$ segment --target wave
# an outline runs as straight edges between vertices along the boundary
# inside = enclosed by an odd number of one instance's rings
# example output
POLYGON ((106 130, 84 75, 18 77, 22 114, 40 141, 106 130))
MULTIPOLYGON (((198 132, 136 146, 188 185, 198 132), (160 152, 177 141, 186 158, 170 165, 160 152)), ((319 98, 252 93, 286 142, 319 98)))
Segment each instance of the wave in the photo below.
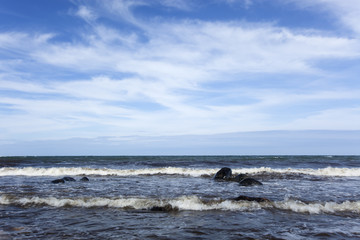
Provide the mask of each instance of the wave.
POLYGON ((132 169, 120 169, 98 168, 89 168, 79 167, 69 168, 65 167, 55 168, 38 168, 30 167, 20 168, 6 167, 0 169, 0 176, 11 176, 15 175, 32 176, 52 176, 75 175, 82 175, 121 176, 149 175, 185 175, 197 177, 210 174, 214 174, 220 169, 206 169, 184 168, 172 167, 154 168, 132 169))
POLYGON ((85 207, 83 208, 101 207, 142 210, 155 210, 159 209, 187 211, 208 211, 212 210, 233 211, 253 211, 263 209, 275 209, 295 212, 299 213, 316 214, 332 214, 348 212, 360 214, 360 201, 346 201, 341 203, 331 202, 326 202, 306 203, 298 200, 286 199, 282 201, 268 202, 262 202, 240 201, 216 199, 212 200, 205 200, 195 196, 183 196, 172 199, 162 199, 148 198, 130 197, 108 198, 93 197, 73 198, 75 199, 67 198, 60 199, 53 197, 42 198, 38 197, 22 198, 17 198, 7 195, 0 195, 0 204, 5 205, 16 205, 24 207, 39 206, 47 206, 59 208, 64 207, 85 207))
MULTIPOLYGON (((0 168, 0 176, 15 176, 19 175, 28 176, 43 176, 86 175, 117 176, 153 175, 183 175, 196 177, 207 176, 212 176, 220 169, 208 168, 191 168, 171 167, 153 168, 131 169, 92 168, 80 167, 54 167, 48 168, 26 167, 22 168, 8 167, 0 168)), ((317 169, 303 168, 296 169, 294 168, 289 168, 279 169, 267 167, 259 167, 257 168, 243 168, 233 169, 233 174, 245 173, 252 174, 259 174, 263 173, 270 174, 300 174, 322 176, 358 177, 360 176, 360 168, 339 168, 329 167, 317 169)))
MULTIPOLYGON (((360 168, 340 168, 330 167, 314 169, 308 168, 293 168, 275 169, 267 167, 261 167, 259 168, 248 168, 240 169, 244 172, 251 174, 265 173, 288 174, 297 174, 309 175, 318 176, 339 177, 359 177, 360 175, 360 168)), ((237 171, 237 169, 234 170, 237 171)))
POLYGON ((326 213, 330 213, 351 212, 355 213, 360 214, 360 201, 346 201, 341 203, 331 202, 324 202, 306 203, 299 200, 294 200, 288 199, 283 201, 275 202, 274 203, 275 208, 285 210, 301 213, 317 214, 326 213))

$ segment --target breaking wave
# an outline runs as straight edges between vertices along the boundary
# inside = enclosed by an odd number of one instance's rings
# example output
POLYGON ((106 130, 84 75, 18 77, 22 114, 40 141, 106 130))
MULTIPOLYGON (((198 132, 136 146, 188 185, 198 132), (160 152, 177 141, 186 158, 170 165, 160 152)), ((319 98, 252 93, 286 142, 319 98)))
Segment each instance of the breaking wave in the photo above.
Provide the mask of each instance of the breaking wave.
POLYGON ((204 175, 217 173, 218 169, 204 169, 184 168, 172 167, 154 168, 132 169, 120 169, 98 168, 87 168, 81 167, 69 168, 65 167, 55 168, 36 168, 32 167, 18 168, 6 167, 1 169, 0 170, 0 176, 11 176, 15 175, 32 176, 52 176, 75 175, 82 175, 121 176, 149 175, 157 175, 161 174, 166 175, 186 175, 198 177, 204 175))
POLYGON ((262 202, 240 201, 216 199, 214 200, 204 200, 196 196, 183 196, 172 199, 159 199, 134 197, 104 198, 99 197, 89 198, 66 198, 60 199, 53 197, 42 198, 38 197, 21 198, 17 198, 7 195, 0 195, 0 204, 5 205, 15 205, 24 207, 37 206, 47 206, 59 208, 64 207, 82 207, 86 208, 97 207, 103 207, 124 209, 147 210, 158 209, 192 211, 207 211, 211 210, 234 211, 253 211, 263 209, 275 209, 295 212, 299 213, 316 214, 333 214, 347 212, 360 214, 360 201, 346 201, 341 203, 331 202, 324 202, 306 203, 298 200, 286 199, 282 201, 268 202, 262 202))
MULTIPOLYGON (((147 175, 156 175, 160 174, 167 175, 183 175, 196 177, 205 176, 212 176, 220 169, 208 168, 204 169, 173 167, 151 168, 133 169, 122 169, 100 168, 72 167, 57 167, 45 168, 27 167, 21 168, 9 167, 0 168, 0 176, 12 176, 16 175, 31 176, 50 176, 79 175, 124 176, 147 175)), ((304 168, 287 168, 281 169, 266 167, 259 167, 257 168, 243 168, 233 169, 234 174, 244 173, 253 174, 262 173, 273 174, 300 174, 322 176, 327 176, 360 177, 360 168, 339 168, 329 167, 316 169, 304 168)))

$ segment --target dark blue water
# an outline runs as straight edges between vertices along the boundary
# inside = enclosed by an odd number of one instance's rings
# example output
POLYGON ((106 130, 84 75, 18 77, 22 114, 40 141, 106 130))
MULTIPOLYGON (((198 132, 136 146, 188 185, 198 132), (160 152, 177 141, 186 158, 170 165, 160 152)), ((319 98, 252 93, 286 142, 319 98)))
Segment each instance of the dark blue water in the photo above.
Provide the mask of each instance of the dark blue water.
POLYGON ((360 239, 360 233, 360 156, 150 156, 128 157, 78 157, 0 157, 0 239, 129 239, 215 239, 360 239), (217 181, 212 178, 221 167, 230 167, 234 176, 241 173, 260 181, 263 185, 243 186, 233 181, 217 181), (240 195, 268 199, 264 202, 233 200, 240 195), (51 182, 66 176, 73 177, 77 181, 55 184, 51 182), (79 181, 84 176, 88 177, 89 181, 79 181))

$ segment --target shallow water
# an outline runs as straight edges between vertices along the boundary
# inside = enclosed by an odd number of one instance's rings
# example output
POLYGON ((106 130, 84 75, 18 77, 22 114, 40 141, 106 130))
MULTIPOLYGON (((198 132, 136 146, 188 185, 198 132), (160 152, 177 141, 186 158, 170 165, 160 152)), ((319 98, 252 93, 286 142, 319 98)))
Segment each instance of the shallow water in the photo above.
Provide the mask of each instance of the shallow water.
POLYGON ((79 239, 117 239, 121 238, 136 239, 178 239, 182 238, 203 239, 354 239, 360 238, 360 193, 358 188, 360 177, 360 156, 169 156, 155 157, 0 157, 0 239, 58 239, 62 238, 79 239), (262 182, 261 186, 243 187, 236 182, 216 181, 211 178, 222 167, 230 167, 234 175, 244 173, 262 182), (233 201, 239 195, 267 198, 270 202, 233 201), (69 175, 78 181, 55 185, 50 181, 69 175), (87 183, 78 180, 86 176, 91 180, 87 183))

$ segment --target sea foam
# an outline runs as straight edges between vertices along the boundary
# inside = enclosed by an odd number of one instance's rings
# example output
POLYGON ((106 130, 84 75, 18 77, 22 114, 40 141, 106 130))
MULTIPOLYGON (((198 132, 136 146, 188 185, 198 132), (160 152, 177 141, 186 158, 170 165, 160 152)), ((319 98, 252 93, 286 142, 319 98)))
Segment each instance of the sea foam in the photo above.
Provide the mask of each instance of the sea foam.
MULTIPOLYGON (((95 168, 79 167, 53 167, 49 168, 27 167, 21 168, 9 167, 0 168, 0 176, 14 176, 18 175, 29 176, 50 176, 79 175, 124 176, 147 175, 155 175, 159 174, 168 175, 183 175, 196 177, 205 176, 212 176, 220 169, 216 168, 192 168, 170 167, 152 168, 130 169, 95 168)), ((283 168, 258 167, 256 168, 241 168, 233 169, 233 174, 246 173, 251 174, 264 173, 273 174, 271 173, 282 174, 299 174, 323 176, 358 177, 360 176, 360 168, 339 168, 329 167, 316 169, 304 168, 283 168)))
POLYGON ((111 198, 101 197, 65 198, 60 199, 53 197, 40 198, 40 197, 17 198, 3 194, 0 197, 0 204, 5 205, 19 205, 23 207, 36 206, 49 206, 58 208, 65 207, 82 207, 86 208, 97 207, 103 207, 125 209, 148 210, 157 207, 163 207, 169 205, 174 209, 186 211, 208 211, 212 210, 231 211, 254 211, 262 209, 274 209, 310 214, 331 214, 348 212, 360 214, 360 201, 347 201, 339 203, 333 202, 320 202, 306 203, 298 200, 286 199, 282 201, 268 202, 237 201, 220 199, 206 200, 200 198, 196 196, 182 196, 177 198, 171 199, 139 198, 141 197, 125 197, 111 198))

